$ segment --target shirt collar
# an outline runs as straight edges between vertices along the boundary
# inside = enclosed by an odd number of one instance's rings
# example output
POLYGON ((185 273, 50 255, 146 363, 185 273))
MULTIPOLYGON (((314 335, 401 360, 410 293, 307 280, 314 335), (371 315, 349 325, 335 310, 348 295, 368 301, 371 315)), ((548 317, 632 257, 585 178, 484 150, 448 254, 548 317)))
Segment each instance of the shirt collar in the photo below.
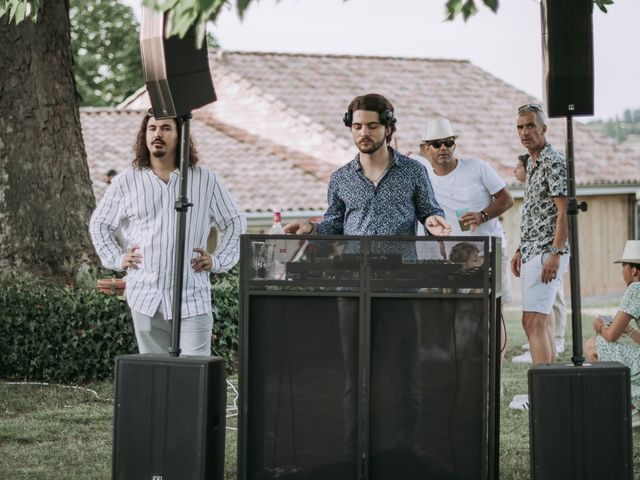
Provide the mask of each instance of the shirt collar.
MULTIPOLYGON (((400 166, 407 157, 406 157, 401 154, 396 150, 389 146, 388 147, 390 158, 389 170, 396 165, 400 166)), ((358 153, 350 163, 352 168, 356 171, 362 171, 362 166, 360 162, 360 153, 358 153)))

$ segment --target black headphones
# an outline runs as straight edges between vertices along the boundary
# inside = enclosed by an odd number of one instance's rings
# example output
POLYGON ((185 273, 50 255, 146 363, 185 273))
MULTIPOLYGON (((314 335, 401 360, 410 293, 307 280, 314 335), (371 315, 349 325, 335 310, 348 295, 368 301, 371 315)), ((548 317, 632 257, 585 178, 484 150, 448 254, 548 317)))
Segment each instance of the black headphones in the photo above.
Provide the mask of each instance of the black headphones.
MULTIPOLYGON (((380 119, 380 123, 386 127, 390 127, 395 124, 397 120, 394 116, 393 112, 387 109, 383 111, 383 112, 379 114, 380 119)), ((343 121, 346 127, 351 127, 353 119, 353 113, 350 111, 348 111, 344 114, 343 121)))

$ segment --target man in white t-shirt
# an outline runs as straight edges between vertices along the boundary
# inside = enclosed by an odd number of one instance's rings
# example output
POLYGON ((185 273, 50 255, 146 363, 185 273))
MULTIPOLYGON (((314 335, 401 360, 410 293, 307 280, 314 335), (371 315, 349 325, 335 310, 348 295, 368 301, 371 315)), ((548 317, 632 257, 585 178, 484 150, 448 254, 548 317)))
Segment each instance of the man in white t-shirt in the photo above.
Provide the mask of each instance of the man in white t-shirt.
POLYGON ((502 226, 498 218, 513 205, 513 198, 506 185, 491 166, 479 159, 466 159, 455 157, 456 137, 448 118, 437 118, 429 121, 420 145, 420 155, 412 156, 426 165, 437 201, 445 212, 446 220, 452 228, 451 235, 494 236, 502 238, 502 302, 507 303, 512 301, 511 279, 506 240, 502 226))

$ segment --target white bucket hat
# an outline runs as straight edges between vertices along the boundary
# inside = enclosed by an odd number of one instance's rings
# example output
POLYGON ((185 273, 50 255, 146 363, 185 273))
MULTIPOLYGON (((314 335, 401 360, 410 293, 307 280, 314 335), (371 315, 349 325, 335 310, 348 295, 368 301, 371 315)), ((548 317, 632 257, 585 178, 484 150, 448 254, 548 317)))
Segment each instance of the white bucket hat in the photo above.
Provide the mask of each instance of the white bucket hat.
POLYGON ((448 119, 444 118, 435 118, 428 121, 426 131, 422 136, 422 142, 428 142, 436 140, 444 139, 453 137, 454 138, 458 137, 454 133, 451 124, 448 119))
POLYGON ((613 263, 627 263, 640 264, 640 240, 628 240, 625 245, 623 253, 621 258, 613 263))

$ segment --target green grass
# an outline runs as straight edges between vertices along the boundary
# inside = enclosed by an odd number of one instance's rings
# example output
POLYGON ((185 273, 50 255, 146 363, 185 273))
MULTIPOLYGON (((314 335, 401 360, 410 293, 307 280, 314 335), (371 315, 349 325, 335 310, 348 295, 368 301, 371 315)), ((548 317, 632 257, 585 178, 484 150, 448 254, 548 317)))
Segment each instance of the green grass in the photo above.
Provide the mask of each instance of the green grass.
MULTIPOLYGON (((97 396, 85 389, 63 388, 59 386, 12 384, 0 382, 0 480, 110 480, 112 436, 113 390, 111 381, 85 386, 96 392, 97 396)), ((529 437, 528 412, 509 410, 508 405, 514 394, 527 392, 527 365, 514 364, 510 359, 523 351, 521 345, 527 341, 520 323, 520 312, 512 308, 505 313, 508 336, 506 359, 502 370, 504 394, 501 404, 501 445, 500 478, 511 480, 529 479, 529 437)), ((227 429, 225 479, 236 479, 236 431, 231 428, 227 429)), ((635 472, 640 472, 640 429, 634 429, 634 456, 635 472)), ((592 312, 584 313, 583 339, 591 335, 592 312)), ((559 360, 569 361, 571 355, 570 338, 568 334, 568 348, 559 360)), ((229 418, 227 427, 236 427, 236 418, 229 418)), ((602 308, 604 314, 616 308, 602 308)), ((229 402, 233 400, 233 393, 229 392, 229 402)))

